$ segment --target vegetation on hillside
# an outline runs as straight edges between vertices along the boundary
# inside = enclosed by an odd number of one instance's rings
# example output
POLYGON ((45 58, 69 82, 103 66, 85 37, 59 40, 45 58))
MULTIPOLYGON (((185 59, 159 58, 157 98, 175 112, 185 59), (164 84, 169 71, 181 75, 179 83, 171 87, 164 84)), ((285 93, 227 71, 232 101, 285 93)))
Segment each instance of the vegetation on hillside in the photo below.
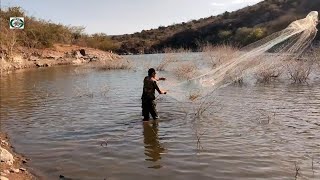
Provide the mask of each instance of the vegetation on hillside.
MULTIPOLYGON (((117 36, 113 36, 112 40, 117 41, 120 47, 116 52, 128 54, 164 52, 164 48, 181 49, 179 48, 190 49, 196 51, 207 43, 215 45, 220 44, 230 44, 242 46, 249 44, 279 30, 283 29, 293 21, 304 17, 312 10, 320 11, 320 0, 266 0, 255 5, 244 8, 234 12, 226 12, 220 15, 190 21, 186 23, 176 24, 165 27, 161 26, 158 29, 144 30, 138 33, 117 36)), ((320 39, 318 35, 317 39, 320 39)))
POLYGON ((20 7, 10 7, 0 12, 0 28, 1 26, 0 35, 0 58, 2 57, 5 59, 10 61, 14 52, 15 48, 20 46, 25 47, 32 49, 40 49, 53 47, 53 45, 57 43, 77 45, 95 48, 107 51, 119 49, 116 45, 106 34, 100 33, 89 35, 84 33, 84 27, 67 26, 58 24, 28 16, 25 13, 20 7), (21 30, 10 30, 8 23, 10 17, 25 17, 25 29, 21 30))
MULTIPOLYGON (((84 33, 84 27, 67 26, 58 24, 28 16, 25 13, 20 7, 11 7, 0 12, 0 25, 1 29, 0 34, 0 56, 10 57, 15 46, 22 46, 30 48, 44 48, 51 47, 56 43, 70 44, 95 48, 106 51, 110 50, 120 54, 131 54, 152 53, 165 52, 166 49, 188 49, 194 51, 198 51, 205 45, 210 45, 229 44, 240 47, 249 44, 284 28, 293 21, 304 17, 312 10, 320 11, 320 0, 266 0, 255 5, 251 6, 232 12, 226 12, 220 15, 208 17, 172 25, 166 27, 162 26, 156 29, 146 30, 132 34, 128 34, 115 36, 109 36, 103 33, 98 33, 90 35, 84 33), (25 17, 26 27, 24 30, 9 30, 8 21, 11 16, 21 16, 25 17)), ((316 40, 320 40, 319 35, 316 40)))

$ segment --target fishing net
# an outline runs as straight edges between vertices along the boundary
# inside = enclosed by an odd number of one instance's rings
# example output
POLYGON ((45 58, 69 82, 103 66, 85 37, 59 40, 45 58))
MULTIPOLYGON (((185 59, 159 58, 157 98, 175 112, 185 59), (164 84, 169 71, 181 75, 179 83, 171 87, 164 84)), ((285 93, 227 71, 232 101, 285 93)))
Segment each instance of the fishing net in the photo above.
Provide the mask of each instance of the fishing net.
MULTIPOLYGON (((206 72, 198 76, 196 72, 192 78, 188 73, 188 79, 183 81, 170 81, 165 85, 169 90, 168 95, 180 101, 182 101, 194 96, 189 94, 195 92, 200 93, 199 97, 206 98, 208 94, 219 88, 224 87, 234 82, 241 81, 243 77, 252 75, 254 73, 260 70, 279 66, 283 63, 301 58, 306 50, 310 45, 317 33, 318 15, 318 11, 312 11, 304 18, 293 22, 286 28, 269 36, 247 46, 241 49, 236 56, 233 57, 224 62, 220 63, 214 67, 209 69, 205 67, 197 67, 200 72, 206 72)), ((180 68, 184 67, 176 64, 180 68)))

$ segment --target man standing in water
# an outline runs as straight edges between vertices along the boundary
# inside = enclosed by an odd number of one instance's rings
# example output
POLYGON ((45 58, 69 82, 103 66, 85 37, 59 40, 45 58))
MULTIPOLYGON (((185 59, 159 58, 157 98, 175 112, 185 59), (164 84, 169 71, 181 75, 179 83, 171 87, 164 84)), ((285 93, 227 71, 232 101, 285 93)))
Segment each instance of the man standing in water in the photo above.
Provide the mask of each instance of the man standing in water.
POLYGON ((154 120, 159 118, 158 115, 156 108, 155 95, 155 90, 157 90, 159 94, 164 94, 168 93, 165 91, 161 91, 158 86, 157 81, 160 80, 165 80, 165 78, 161 78, 157 79, 156 77, 156 73, 155 69, 151 68, 148 71, 148 77, 147 75, 144 79, 143 92, 141 99, 142 99, 142 114, 144 117, 143 121, 148 121, 149 119, 149 113, 150 113, 154 120))

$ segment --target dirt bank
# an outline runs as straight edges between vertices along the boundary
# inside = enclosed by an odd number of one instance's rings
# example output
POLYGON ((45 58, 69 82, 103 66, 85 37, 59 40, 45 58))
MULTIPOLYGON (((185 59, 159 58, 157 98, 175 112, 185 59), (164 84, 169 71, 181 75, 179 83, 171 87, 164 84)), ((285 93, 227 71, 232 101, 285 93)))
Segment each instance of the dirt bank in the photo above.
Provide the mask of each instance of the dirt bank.
POLYGON ((29 160, 21 155, 18 154, 14 152, 13 148, 11 145, 8 137, 6 133, 0 132, 0 138, 1 146, 0 151, 1 155, 0 170, 0 179, 3 180, 9 179, 10 180, 29 180, 38 179, 35 175, 31 174, 26 166, 29 160))
POLYGON ((5 74, 18 69, 32 68, 47 67, 61 65, 77 65, 89 63, 93 62, 102 61, 121 59, 121 56, 114 54, 111 52, 107 52, 91 48, 82 47, 73 45, 55 44, 54 47, 45 49, 32 49, 28 48, 20 47, 15 50, 14 55, 10 58, 5 58, 5 54, 0 54, 0 73, 5 74))

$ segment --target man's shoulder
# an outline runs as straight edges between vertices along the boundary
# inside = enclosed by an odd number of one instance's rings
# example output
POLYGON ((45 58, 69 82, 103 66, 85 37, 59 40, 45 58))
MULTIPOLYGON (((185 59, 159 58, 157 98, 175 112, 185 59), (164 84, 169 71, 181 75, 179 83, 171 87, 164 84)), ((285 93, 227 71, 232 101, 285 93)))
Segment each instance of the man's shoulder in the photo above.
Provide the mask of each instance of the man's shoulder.
POLYGON ((154 82, 158 82, 157 81, 156 79, 152 77, 147 76, 143 79, 146 80, 154 82))

